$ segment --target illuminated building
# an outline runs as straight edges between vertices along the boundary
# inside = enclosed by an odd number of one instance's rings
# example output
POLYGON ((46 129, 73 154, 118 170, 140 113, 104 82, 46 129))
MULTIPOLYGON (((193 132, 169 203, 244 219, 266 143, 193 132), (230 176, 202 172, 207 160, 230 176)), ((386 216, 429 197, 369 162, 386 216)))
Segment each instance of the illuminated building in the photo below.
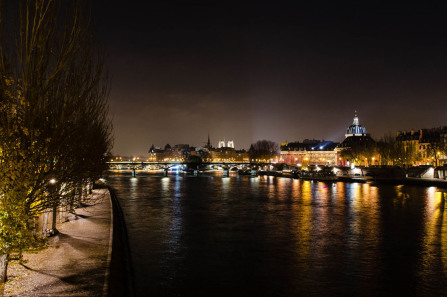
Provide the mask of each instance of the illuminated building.
POLYGON ((219 142, 219 148, 214 148, 211 144, 210 138, 208 134, 208 140, 204 146, 193 147, 187 144, 178 144, 172 147, 168 143, 163 150, 162 148, 152 145, 149 151, 149 161, 158 162, 163 162, 182 161, 187 160, 189 156, 200 156, 204 162, 249 162, 249 154, 244 150, 236 150, 234 147, 234 141, 228 141, 226 144, 224 140, 219 142))
POLYGON ((224 140, 220 140, 218 144, 218 148, 233 148, 234 150, 234 142, 233 140, 229 141, 226 144, 224 140))
POLYGON ((355 111, 354 119, 353 120, 353 124, 348 127, 345 136, 345 138, 356 136, 365 136, 367 135, 366 128, 359 124, 359 120, 358 118, 357 111, 355 111))
POLYGON ((324 165, 331 166, 335 165, 337 161, 336 157, 336 153, 334 150, 338 144, 331 141, 309 140, 307 139, 302 142, 297 142, 285 143, 281 144, 281 152, 280 150, 281 157, 280 161, 289 164, 301 164, 302 166, 313 165, 324 165))
POLYGON ((438 160, 437 165, 447 164, 447 157, 445 154, 445 149, 447 145, 447 129, 444 125, 440 127, 428 129, 421 129, 417 131, 413 130, 409 131, 398 131, 396 137, 396 141, 403 143, 406 149, 412 147, 416 151, 417 155, 414 165, 428 165, 432 164, 436 165, 436 160, 438 160))
MULTIPOLYGON (((154 147, 156 146, 152 145, 149 150, 149 156, 148 160, 152 162, 159 161, 161 161, 163 158, 166 150, 167 149, 163 150, 159 147, 154 147)), ((169 144, 165 146, 169 146, 169 148, 170 148, 169 144)))
POLYGON ((218 148, 210 150, 211 158, 213 162, 249 162, 249 157, 248 153, 244 150, 236 150, 234 147, 234 141, 228 141, 226 144, 224 140, 220 140, 218 144, 218 148))
POLYGON ((365 153, 368 148, 373 148, 375 144, 374 140, 367 134, 366 128, 359 124, 359 119, 356 111, 355 113, 353 123, 347 128, 344 141, 339 144, 331 141, 305 140, 303 142, 283 143, 281 146, 281 157, 280 161, 289 164, 301 164, 302 166, 313 165, 318 165, 337 166, 335 165, 347 166, 353 162, 358 164, 365 165, 378 164, 379 157, 375 155, 375 152, 367 156, 359 156, 350 161, 347 157, 342 157, 344 151, 351 150, 353 147, 362 148, 365 153))
POLYGON ((173 147, 172 148, 168 143, 163 150, 162 148, 152 146, 149 150, 149 161, 163 162, 166 161, 182 161, 186 159, 191 155, 195 155, 195 148, 191 147, 187 144, 178 144, 173 147))
POLYGON ((359 124, 359 119, 356 110, 354 117, 353 122, 347 129, 344 140, 335 150, 337 157, 337 165, 344 166, 348 166, 353 163, 359 165, 377 165, 380 159, 375 150, 375 142, 367 133, 366 128, 359 124), (349 158, 345 155, 350 155, 349 158), (350 151, 350 154, 346 153, 350 151))

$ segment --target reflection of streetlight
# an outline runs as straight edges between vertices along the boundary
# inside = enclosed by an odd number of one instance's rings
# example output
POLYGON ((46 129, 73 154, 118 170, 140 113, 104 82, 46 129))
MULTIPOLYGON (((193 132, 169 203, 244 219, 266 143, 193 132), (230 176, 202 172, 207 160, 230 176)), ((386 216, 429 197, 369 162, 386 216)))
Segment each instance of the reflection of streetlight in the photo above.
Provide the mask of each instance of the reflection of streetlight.
POLYGON ((55 184, 56 182, 57 181, 53 178, 49 180, 50 185, 51 184, 55 184))

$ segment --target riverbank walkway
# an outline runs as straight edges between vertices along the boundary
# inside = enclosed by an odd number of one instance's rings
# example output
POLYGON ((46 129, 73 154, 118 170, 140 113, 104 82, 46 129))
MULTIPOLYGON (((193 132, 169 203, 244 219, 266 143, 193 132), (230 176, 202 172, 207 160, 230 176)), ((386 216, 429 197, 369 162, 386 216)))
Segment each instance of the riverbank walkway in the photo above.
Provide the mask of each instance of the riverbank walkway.
POLYGON ((8 273, 8 280, 5 287, 4 296, 107 296, 109 273, 112 245, 112 233, 113 229, 112 206, 109 191, 105 189, 95 189, 90 198, 86 201, 87 205, 76 210, 77 218, 73 217, 67 222, 58 224, 57 228, 60 233, 49 240, 49 247, 37 253, 30 253, 24 254, 25 263, 21 265, 14 261, 10 262, 8 273))

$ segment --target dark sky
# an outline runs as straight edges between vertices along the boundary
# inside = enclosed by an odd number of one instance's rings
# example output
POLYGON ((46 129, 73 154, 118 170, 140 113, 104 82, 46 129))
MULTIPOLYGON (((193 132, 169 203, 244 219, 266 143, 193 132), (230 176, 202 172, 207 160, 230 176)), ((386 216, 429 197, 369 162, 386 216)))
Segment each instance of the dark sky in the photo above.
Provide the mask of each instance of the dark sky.
POLYGON ((390 6, 387 1, 357 1, 363 4, 341 5, 326 1, 299 2, 263 1, 135 1, 95 0, 93 14, 98 35, 108 52, 107 66, 112 77, 110 100, 110 111, 113 118, 115 141, 114 153, 122 155, 146 155, 151 144, 158 146, 181 143, 201 145, 206 141, 208 132, 215 147, 219 139, 234 140, 236 148, 247 148, 255 140, 268 139, 278 142, 302 140, 308 138, 341 141, 357 109, 360 121, 375 138, 401 130, 428 128, 447 124, 447 10, 443 0, 424 5, 390 6))

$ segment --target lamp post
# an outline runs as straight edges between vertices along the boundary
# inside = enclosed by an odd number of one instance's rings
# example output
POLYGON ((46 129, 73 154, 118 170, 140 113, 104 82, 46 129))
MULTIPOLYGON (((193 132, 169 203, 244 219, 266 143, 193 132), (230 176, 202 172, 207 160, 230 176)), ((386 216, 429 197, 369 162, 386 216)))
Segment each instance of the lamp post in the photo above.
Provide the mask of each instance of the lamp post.
POLYGON ((57 234, 58 232, 56 228, 56 218, 57 206, 58 204, 56 198, 57 187, 56 186, 57 181, 55 178, 51 178, 48 182, 47 191, 47 193, 50 199, 52 207, 52 224, 51 229, 47 229, 48 217, 48 211, 46 212, 44 216, 43 233, 45 236, 49 237, 57 234))

